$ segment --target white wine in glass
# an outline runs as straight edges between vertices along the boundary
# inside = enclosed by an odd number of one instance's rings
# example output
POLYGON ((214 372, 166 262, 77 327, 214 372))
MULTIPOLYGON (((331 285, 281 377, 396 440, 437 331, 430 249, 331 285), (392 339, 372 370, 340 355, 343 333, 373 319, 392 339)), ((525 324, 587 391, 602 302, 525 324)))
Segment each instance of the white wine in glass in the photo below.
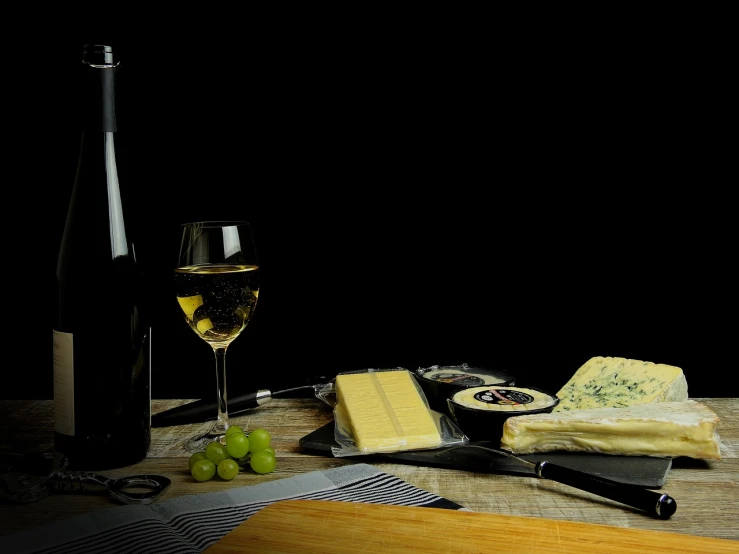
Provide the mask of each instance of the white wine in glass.
POLYGON ((212 347, 215 357, 217 393, 217 419, 207 433, 190 438, 185 443, 185 448, 189 453, 204 450, 207 444, 215 440, 223 441, 229 425, 228 418, 226 383, 226 351, 231 342, 238 337, 250 321, 257 303, 260 285, 260 273, 253 237, 249 223, 236 221, 190 223, 182 225, 182 237, 178 262, 174 274, 175 291, 178 304, 188 325, 198 336, 212 347))

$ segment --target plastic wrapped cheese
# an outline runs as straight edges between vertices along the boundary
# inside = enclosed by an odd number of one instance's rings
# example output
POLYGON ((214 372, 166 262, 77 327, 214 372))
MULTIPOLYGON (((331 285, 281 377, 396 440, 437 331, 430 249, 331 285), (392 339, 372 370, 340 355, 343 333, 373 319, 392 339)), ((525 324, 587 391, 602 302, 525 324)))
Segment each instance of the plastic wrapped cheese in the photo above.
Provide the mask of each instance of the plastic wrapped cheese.
POLYGON ((334 449, 334 456, 432 449, 453 444, 463 444, 468 439, 447 416, 429 408, 427 400, 412 374, 404 368, 383 370, 370 370, 340 373, 336 377, 334 386, 336 397, 334 409, 335 423, 335 438, 339 447, 334 449))

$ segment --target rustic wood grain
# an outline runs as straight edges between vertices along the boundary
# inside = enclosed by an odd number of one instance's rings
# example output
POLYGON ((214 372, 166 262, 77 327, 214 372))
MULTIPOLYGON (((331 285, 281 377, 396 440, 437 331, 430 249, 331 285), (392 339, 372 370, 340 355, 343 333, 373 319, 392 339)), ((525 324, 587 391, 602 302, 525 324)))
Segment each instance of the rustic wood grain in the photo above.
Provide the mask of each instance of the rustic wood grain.
MULTIPOLYGON (((630 528, 739 540, 739 442, 739 399, 697 399, 712 408, 721 418, 720 427, 722 460, 712 461, 675 460, 662 489, 677 500, 677 513, 668 521, 658 520, 623 505, 555 482, 517 475, 492 474, 391 463, 373 463, 377 468, 423 489, 455 501, 473 511, 515 516, 530 516, 566 521, 576 521, 630 528)), ((332 419, 331 408, 317 400, 304 397, 300 399, 274 399, 266 405, 233 418, 233 422, 249 430, 262 426, 271 431, 278 459, 277 471, 265 476, 243 471, 232 481, 213 480, 203 483, 194 482, 187 469, 187 453, 179 446, 182 440, 205 429, 209 423, 153 429, 152 446, 148 458, 136 465, 100 473, 116 477, 141 473, 163 474, 172 479, 172 484, 160 499, 244 486, 363 461, 361 457, 335 458, 306 454, 300 448, 299 439, 332 419)), ((53 446, 52 401, 2 401, 0 405, 0 451, 10 452, 46 451, 53 446)), ((0 535, 61 520, 93 510, 118 505, 106 496, 54 494, 36 503, 24 505, 0 504, 0 535)), ((182 400, 153 400, 153 413, 187 402, 182 400)))
POLYGON ((736 553, 739 547, 736 541, 637 529, 623 529, 612 526, 541 518, 455 511, 441 509, 310 500, 286 500, 267 506, 205 550, 205 554, 247 554, 260 551, 272 554, 354 554, 358 552, 418 554, 433 554, 494 552, 499 549, 523 554, 549 552, 564 554, 590 554, 594 552, 625 553, 661 551, 675 554, 700 552, 704 554, 736 553))

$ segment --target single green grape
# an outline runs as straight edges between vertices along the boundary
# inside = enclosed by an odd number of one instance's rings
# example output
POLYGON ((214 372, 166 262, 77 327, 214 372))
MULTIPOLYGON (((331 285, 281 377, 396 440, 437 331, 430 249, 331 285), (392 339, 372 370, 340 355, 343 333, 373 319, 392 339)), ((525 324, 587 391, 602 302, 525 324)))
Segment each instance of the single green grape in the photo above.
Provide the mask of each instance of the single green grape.
POLYGON ((264 474, 272 472, 276 467, 276 458, 274 454, 266 450, 261 450, 252 454, 250 461, 250 466, 253 471, 260 474, 264 474))
POLYGON ((239 471, 239 466, 235 460, 231 459, 225 459, 218 464, 217 468, 217 472, 220 477, 225 480, 232 480, 238 475, 239 471))
POLYGON ((216 474, 216 465, 210 460, 206 458, 199 459, 194 462, 191 469, 191 476, 197 481, 201 482, 210 480, 216 474))
POLYGON ((263 450, 271 452, 274 455, 276 455, 275 449, 271 446, 269 446, 264 449, 263 450))
POLYGON ((203 459, 207 459, 206 455, 204 451, 200 451, 192 454, 189 459, 189 468, 192 472, 192 468, 194 464, 197 460, 203 459))
POLYGON ((271 435, 267 430, 262 428, 258 428, 250 432, 248 438, 249 438, 250 452, 254 453, 264 449, 270 446, 271 439, 271 435))
POLYGON ((208 444, 206 448, 205 452, 207 459, 217 465, 225 459, 229 458, 229 454, 227 450, 226 446, 217 441, 213 441, 208 444))
POLYGON ((233 433, 226 437, 226 448, 229 455, 234 458, 239 459, 245 456, 249 451, 250 445, 250 441, 244 433, 233 433))
POLYGON ((234 433, 244 433, 243 429, 240 427, 236 425, 230 425, 226 431, 225 436, 226 437, 234 433))

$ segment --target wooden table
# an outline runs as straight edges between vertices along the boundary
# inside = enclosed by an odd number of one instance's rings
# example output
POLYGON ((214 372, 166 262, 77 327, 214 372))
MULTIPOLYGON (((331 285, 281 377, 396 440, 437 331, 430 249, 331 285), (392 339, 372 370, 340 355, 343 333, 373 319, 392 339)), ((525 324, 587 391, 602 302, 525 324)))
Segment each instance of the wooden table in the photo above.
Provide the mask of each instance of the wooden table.
MULTIPOLYGON (((679 509, 671 519, 664 521, 641 514, 615 502, 554 482, 525 476, 483 473, 392 463, 373 463, 378 469, 398 477, 416 486, 454 501, 474 511, 596 523, 620 527, 644 529, 739 540, 739 399, 697 399, 710 407, 719 415, 722 457, 720 461, 675 460, 662 489, 677 500, 679 509)), ((275 399, 261 407, 233 418, 232 422, 248 430, 263 427, 271 431, 278 458, 277 470, 265 476, 243 471, 232 481, 213 480, 203 483, 194 482, 189 473, 187 463, 188 454, 179 447, 181 440, 206 428, 210 423, 152 429, 152 448, 147 458, 138 464, 121 469, 100 472, 112 476, 147 473, 169 476, 173 483, 160 499, 244 486, 290 477, 297 474, 365 461, 361 457, 335 458, 306 454, 299 445, 299 439, 332 419, 332 409, 315 398, 275 399)), ((43 451, 51 448, 53 438, 52 401, 1 401, 0 406, 0 444, 3 451, 43 451)), ((106 496, 53 494, 36 503, 19 505, 0 504, 0 535, 35 527, 116 504, 106 496)), ((152 413, 183 403, 187 400, 153 400, 152 413)))

